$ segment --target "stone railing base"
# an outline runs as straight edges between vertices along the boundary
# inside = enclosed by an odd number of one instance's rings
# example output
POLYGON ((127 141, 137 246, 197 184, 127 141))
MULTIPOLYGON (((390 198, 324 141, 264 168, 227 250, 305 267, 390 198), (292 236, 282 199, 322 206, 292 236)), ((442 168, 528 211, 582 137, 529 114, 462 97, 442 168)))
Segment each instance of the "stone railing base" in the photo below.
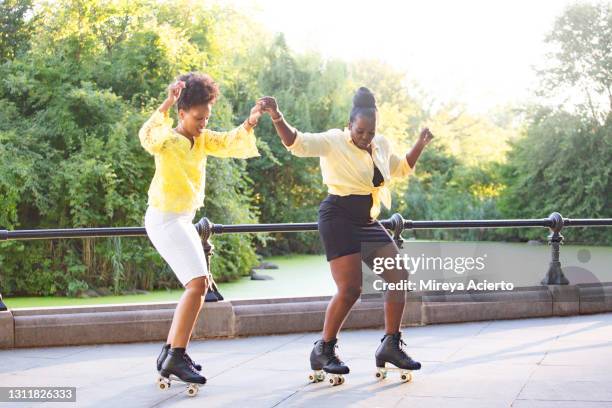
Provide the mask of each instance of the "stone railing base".
MULTIPOLYGON (((0 312, 0 348, 11 348, 161 341, 167 337, 176 302, 160 303, 21 309, 0 312)), ((403 324, 407 326, 489 320, 558 316, 612 312, 612 283, 597 284, 557 285, 517 288, 509 292, 481 292, 475 293, 457 292, 450 294, 431 292, 412 292, 408 295, 403 324)), ((193 335, 196 339, 321 331, 329 297, 306 297, 226 301, 205 304, 193 335)), ((380 296, 364 296, 354 307, 344 325, 344 329, 378 328, 383 326, 383 302, 380 296)))

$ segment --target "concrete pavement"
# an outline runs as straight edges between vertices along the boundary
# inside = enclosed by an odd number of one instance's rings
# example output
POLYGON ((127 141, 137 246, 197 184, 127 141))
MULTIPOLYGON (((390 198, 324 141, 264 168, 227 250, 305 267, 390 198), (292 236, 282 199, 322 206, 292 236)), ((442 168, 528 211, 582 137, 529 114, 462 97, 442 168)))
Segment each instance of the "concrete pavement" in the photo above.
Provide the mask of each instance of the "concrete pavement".
POLYGON ((400 407, 404 406, 417 407, 612 407, 612 313, 604 314, 436 325, 404 328, 404 335, 410 355, 424 364, 423 370, 413 373, 413 382, 402 384, 394 371, 383 381, 376 381, 373 354, 382 336, 381 330, 354 330, 341 332, 338 354, 352 368, 344 385, 333 387, 327 383, 309 384, 306 377, 309 373, 308 355, 318 334, 310 333, 194 341, 188 352, 198 362, 202 363, 209 381, 194 398, 188 397, 182 384, 176 383, 167 391, 159 391, 155 385, 156 374, 154 366, 161 343, 147 343, 5 350, 0 351, 0 386, 77 386, 77 403, 11 403, 17 407, 209 407, 400 407))

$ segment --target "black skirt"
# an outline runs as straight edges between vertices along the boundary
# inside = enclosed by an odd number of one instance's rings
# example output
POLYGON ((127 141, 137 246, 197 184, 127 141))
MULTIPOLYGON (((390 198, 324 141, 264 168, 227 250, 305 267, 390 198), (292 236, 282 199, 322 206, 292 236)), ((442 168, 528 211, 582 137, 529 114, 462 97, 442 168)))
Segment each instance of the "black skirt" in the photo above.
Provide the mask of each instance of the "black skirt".
POLYGON ((328 261, 343 256, 362 252, 362 244, 367 243, 367 247, 373 249, 393 242, 392 238, 384 227, 377 220, 373 220, 370 216, 370 210, 372 206, 372 195, 357 195, 339 196, 330 194, 326 199, 322 201, 319 209, 318 228, 328 261))

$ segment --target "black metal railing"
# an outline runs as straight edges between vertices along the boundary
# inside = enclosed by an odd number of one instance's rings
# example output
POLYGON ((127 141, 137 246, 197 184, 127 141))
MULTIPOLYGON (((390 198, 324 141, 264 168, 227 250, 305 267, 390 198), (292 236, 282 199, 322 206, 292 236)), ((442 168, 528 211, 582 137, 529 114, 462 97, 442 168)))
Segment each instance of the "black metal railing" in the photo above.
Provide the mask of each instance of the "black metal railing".
MULTIPOLYGON (((554 212, 548 218, 534 219, 492 220, 461 220, 421 221, 405 220, 401 215, 396 213, 388 219, 380 221, 382 225, 393 233, 394 240, 401 246, 403 242, 401 234, 404 230, 431 229, 460 229, 517 228, 538 227, 549 228, 548 240, 551 247, 551 261, 547 272, 541 283, 545 285, 567 285, 569 282, 563 273, 559 259, 560 246, 564 239, 560 231, 566 227, 607 227, 612 226, 612 218, 596 219, 575 219, 563 218, 560 213, 554 212)), ((144 227, 125 227, 121 228, 86 228, 64 229, 0 231, 0 241, 11 240, 60 239, 71 238, 114 237, 146 236, 146 232, 144 227)), ((317 223, 239 224, 229 225, 215 224, 206 218, 202 218, 195 226, 202 239, 207 261, 210 265, 210 259, 213 254, 214 247, 210 241, 211 236, 215 234, 273 232, 295 232, 318 231, 317 223)), ((215 285, 212 290, 207 293, 206 301, 217 301, 223 299, 215 285)), ((0 293, 0 311, 7 310, 0 293)))

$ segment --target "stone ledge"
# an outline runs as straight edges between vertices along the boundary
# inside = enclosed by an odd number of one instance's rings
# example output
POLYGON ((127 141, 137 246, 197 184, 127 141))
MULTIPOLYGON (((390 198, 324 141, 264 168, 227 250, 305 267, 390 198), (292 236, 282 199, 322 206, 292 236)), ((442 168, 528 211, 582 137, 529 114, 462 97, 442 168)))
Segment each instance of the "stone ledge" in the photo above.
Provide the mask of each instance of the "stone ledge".
POLYGON ((578 288, 580 302, 579 311, 580 314, 588 314, 612 311, 612 283, 598 283, 594 284, 579 284, 575 286, 578 288))
POLYGON ((252 299, 234 299, 230 301, 235 306, 251 305, 270 304, 281 304, 294 303, 298 302, 303 303, 309 302, 324 301, 328 302, 331 298, 331 296, 313 296, 309 297, 288 297, 252 299))
POLYGON ((199 315, 192 337, 196 339, 220 337, 235 337, 235 316, 232 303, 224 301, 225 302, 211 302, 205 303, 199 315))
POLYGON ((9 310, 7 311, 0 311, 0 349, 7 348, 11 348, 15 347, 14 321, 13 313, 9 310))
MULTIPOLYGON (((266 304, 262 302, 252 305, 246 304, 233 306, 236 319, 236 327, 235 334, 240 336, 249 335, 258 335, 317 331, 322 329, 326 309, 329 299, 304 302, 294 299, 293 303, 272 303, 266 304)), ((383 321, 383 303, 379 301, 358 301, 354 306, 343 327, 348 328, 367 328, 380 326, 383 321)))
POLYGON ((115 312, 128 311, 147 310, 170 309, 174 310, 177 304, 176 300, 169 302, 145 303, 114 304, 106 305, 63 306, 40 308, 27 308, 12 310, 13 314, 16 316, 38 316, 43 315, 88 313, 105 312, 115 312))
MULTIPOLYGON (((20 309, 14 311, 0 312, 0 348, 57 346, 152 341, 162 341, 167 337, 176 302, 20 309)), ((612 311, 612 283, 565 286, 543 286, 520 288, 507 292, 446 293, 442 292, 412 292, 408 294, 403 324, 412 325, 553 316, 608 312, 612 311)), ((241 300, 206 303, 195 327, 194 339, 317 331, 321 330, 329 296, 315 297, 241 300)), ((350 329, 382 327, 384 322, 382 297, 374 295, 365 295, 355 305, 343 327, 350 329)))
POLYGON ((445 294, 438 292, 430 292, 422 294, 422 324, 451 323, 472 321, 495 320, 552 316, 552 296, 547 287, 527 287, 525 288, 518 288, 512 291, 500 291, 445 294))
POLYGON ((164 308, 155 310, 139 310, 115 312, 74 313, 66 314, 51 314, 15 316, 15 347, 31 347, 76 345, 149 341, 162 339, 166 337, 169 329, 173 313, 173 309, 164 308))
POLYGON ((548 285, 548 289, 552 296, 552 312, 553 316, 567 316, 580 314, 580 296, 578 287, 574 285, 548 285))

